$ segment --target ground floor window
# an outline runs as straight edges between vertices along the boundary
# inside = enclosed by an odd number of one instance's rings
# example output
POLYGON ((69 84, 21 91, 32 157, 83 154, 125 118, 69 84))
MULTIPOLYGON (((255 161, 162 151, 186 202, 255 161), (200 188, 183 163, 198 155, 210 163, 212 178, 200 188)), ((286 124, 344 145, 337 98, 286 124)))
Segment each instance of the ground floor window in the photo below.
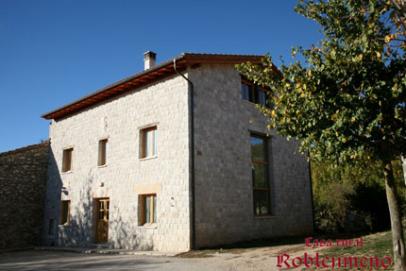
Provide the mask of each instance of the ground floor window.
POLYGON ((62 201, 61 202, 61 212, 60 221, 60 225, 68 224, 70 220, 70 201, 68 200, 64 200, 62 201))
POLYGON ((95 239, 96 243, 105 243, 108 241, 109 221, 110 203, 110 199, 108 198, 96 198, 94 203, 96 208, 94 212, 95 222, 95 239))
POLYGON ((155 223, 157 222, 156 201, 156 194, 148 194, 146 195, 140 195, 139 198, 139 225, 150 224, 155 223))

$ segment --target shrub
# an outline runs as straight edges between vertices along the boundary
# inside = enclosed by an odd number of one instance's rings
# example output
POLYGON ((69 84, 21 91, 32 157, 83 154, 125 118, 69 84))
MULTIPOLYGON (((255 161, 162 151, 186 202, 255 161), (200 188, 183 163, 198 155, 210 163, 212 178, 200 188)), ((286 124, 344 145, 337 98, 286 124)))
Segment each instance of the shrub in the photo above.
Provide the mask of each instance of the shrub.
MULTIPOLYGON (((311 162, 313 189, 314 211, 316 230, 322 233, 343 233, 372 232, 385 230, 390 228, 390 223, 389 214, 382 173, 381 166, 377 161, 370 160, 366 158, 355 162, 351 164, 339 165, 334 161, 320 161, 312 160, 311 162)), ((399 187, 404 186, 403 175, 400 161, 393 161, 396 181, 399 187)), ((401 196, 401 203, 405 211, 406 207, 406 195, 404 192, 401 196)), ((406 189, 399 189, 400 192, 406 189)))

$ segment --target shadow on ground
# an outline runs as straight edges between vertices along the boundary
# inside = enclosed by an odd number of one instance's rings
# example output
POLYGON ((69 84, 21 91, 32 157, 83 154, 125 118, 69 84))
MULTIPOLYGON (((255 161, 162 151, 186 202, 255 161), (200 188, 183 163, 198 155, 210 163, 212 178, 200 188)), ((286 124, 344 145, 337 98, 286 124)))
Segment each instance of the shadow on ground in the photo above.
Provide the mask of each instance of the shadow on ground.
POLYGON ((177 256, 183 258, 202 258, 213 257, 214 255, 223 253, 240 254, 251 250, 265 248, 273 255, 278 254, 282 252, 293 252, 298 250, 302 250, 304 246, 304 241, 306 237, 299 236, 289 236, 287 237, 280 237, 273 239, 260 239, 251 241, 241 242, 220 246, 214 247, 209 247, 178 254, 177 256))
POLYGON ((142 257, 123 255, 94 255, 64 252, 26 251, 19 251, 21 252, 4 253, 0 255, 0 270, 15 271, 13 270, 26 271, 46 271, 85 270, 93 271, 105 270, 141 270, 159 270, 161 265, 169 262, 168 258, 160 257, 142 257))

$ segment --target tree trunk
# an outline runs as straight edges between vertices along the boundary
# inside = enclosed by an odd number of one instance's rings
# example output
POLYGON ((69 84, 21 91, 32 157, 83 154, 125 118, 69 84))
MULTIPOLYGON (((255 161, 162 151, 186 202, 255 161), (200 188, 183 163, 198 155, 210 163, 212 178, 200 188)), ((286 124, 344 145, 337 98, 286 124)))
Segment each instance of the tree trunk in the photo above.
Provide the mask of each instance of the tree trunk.
POLYGON ((403 229, 402 222, 402 217, 401 212, 399 206, 397 188, 396 190, 391 162, 386 162, 384 170, 385 182, 386 193, 390 214, 391 225, 392 233, 393 251, 394 255, 394 271, 406 271, 406 262, 405 245, 403 229))

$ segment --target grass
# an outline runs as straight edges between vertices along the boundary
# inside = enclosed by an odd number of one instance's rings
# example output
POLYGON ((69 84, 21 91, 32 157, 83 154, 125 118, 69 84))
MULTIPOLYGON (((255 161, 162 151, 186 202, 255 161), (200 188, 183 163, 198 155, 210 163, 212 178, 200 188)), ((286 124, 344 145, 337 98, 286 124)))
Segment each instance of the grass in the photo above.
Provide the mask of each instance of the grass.
MULTIPOLYGON (((216 254, 226 253, 239 254, 247 252, 259 248, 274 248, 275 250, 266 251, 274 257, 282 252, 292 254, 305 249, 304 244, 304 237, 287 237, 264 240, 257 240, 249 242, 244 242, 218 247, 195 250, 179 254, 176 256, 184 258, 201 258, 212 257, 216 254)), ((384 256, 393 256, 392 245, 392 238, 391 231, 387 231, 361 236, 338 236, 326 238, 327 236, 314 237, 314 238, 335 240, 338 239, 353 239, 362 238, 363 244, 361 247, 351 246, 346 247, 342 246, 340 247, 336 246, 321 249, 319 253, 323 255, 339 257, 348 256, 376 256, 381 258, 384 256)))
MULTIPOLYGON (((333 247, 325 249, 319 252, 324 256, 337 257, 355 256, 358 257, 377 257, 382 259, 386 256, 390 256, 393 260, 392 241, 392 235, 390 230, 383 232, 362 236, 363 242, 363 246, 359 247, 333 247)), ((393 266, 390 267, 385 270, 393 270, 393 266)), ((357 270, 356 268, 351 270, 357 270)), ((346 268, 342 270, 347 270, 346 268)))
POLYGON ((363 256, 375 256, 382 257, 388 255, 393 255, 392 248, 392 238, 391 231, 385 231, 387 232, 382 232, 364 236, 362 236, 363 242, 363 247, 337 247, 337 246, 322 250, 322 254, 332 256, 354 255, 363 256))

